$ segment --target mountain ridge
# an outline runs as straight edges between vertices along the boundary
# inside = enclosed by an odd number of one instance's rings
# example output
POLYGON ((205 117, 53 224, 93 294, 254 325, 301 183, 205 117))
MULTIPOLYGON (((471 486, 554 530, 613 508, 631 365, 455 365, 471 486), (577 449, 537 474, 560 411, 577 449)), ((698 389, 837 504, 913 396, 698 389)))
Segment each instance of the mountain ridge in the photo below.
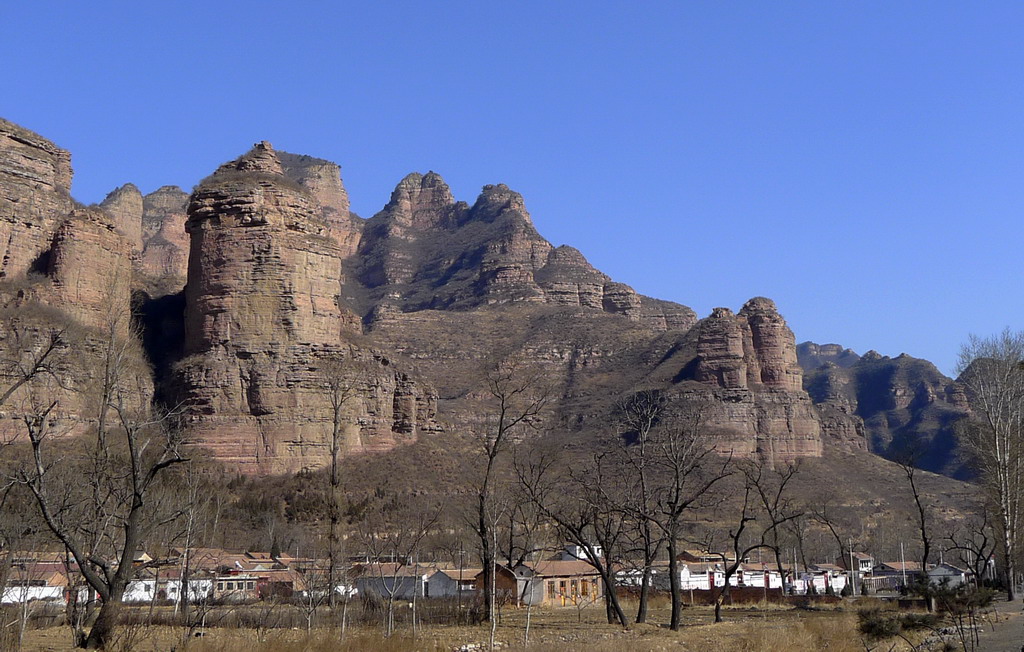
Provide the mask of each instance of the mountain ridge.
MULTIPOLYGON (((644 296, 593 267, 577 248, 552 245, 537 232, 522 196, 503 184, 486 185, 472 204, 456 200, 444 179, 435 172, 411 173, 399 181, 385 206, 368 220, 353 215, 338 164, 317 157, 279 152, 264 142, 221 166, 189 193, 168 185, 144 196, 133 184, 121 185, 94 209, 126 245, 118 260, 130 273, 159 396, 182 403, 197 440, 224 461, 252 474, 322 467, 328 450, 322 373, 332 359, 346 360, 358 397, 347 409, 346 452, 383 451, 422 436, 481 427, 480 371, 503 355, 521 358, 542 369, 558 392, 558 426, 576 432, 609 427, 617 401, 640 389, 656 389, 673 401, 701 400, 717 405, 714 425, 733 454, 782 461, 821 456, 825 446, 854 451, 883 448, 885 434, 871 423, 869 394, 845 391, 841 374, 806 368, 812 359, 838 368, 843 351, 801 349, 772 300, 755 296, 737 312, 719 307, 702 320, 686 305, 644 296)), ((0 126, 1 199, 0 229, 8 242, 30 243, 37 256, 51 256, 52 237, 71 223, 70 156, 38 135, 3 121, 0 126)), ((889 441, 928 437, 911 419, 890 433, 889 441)), ((4 260, 4 279, 31 274, 31 259, 4 260)), ((894 410, 907 410, 899 382, 887 387, 894 410)), ((863 356, 845 361, 849 369, 867 365, 863 356)), ((948 392, 939 381, 924 384, 935 391, 948 392)))

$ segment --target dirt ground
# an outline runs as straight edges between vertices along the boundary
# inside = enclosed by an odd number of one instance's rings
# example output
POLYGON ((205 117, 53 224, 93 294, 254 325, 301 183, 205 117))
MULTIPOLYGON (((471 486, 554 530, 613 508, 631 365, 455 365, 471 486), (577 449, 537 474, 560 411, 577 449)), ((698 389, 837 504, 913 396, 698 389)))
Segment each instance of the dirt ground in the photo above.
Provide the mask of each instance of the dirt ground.
POLYGON ((989 620, 982 628, 980 634, 980 649, 986 652, 1022 652, 1024 648, 1024 604, 1019 600, 1010 603, 1003 600, 994 603, 996 617, 989 620))

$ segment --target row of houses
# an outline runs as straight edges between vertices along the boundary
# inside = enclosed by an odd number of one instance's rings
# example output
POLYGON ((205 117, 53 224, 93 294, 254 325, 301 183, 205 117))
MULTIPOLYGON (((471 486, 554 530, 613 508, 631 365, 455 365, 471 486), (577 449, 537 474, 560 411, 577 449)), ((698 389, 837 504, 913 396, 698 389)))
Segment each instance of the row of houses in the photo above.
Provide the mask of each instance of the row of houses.
MULTIPOLYGON (((310 569, 318 567, 319 561, 280 555, 272 558, 269 554, 254 552, 234 552, 211 548, 172 549, 164 559, 156 560, 144 553, 137 554, 134 561, 138 568, 133 579, 126 588, 124 600, 130 603, 162 601, 178 602, 183 596, 191 602, 211 600, 230 601, 252 601, 274 596, 290 597, 309 590, 310 569)), ((74 561, 59 553, 47 552, 16 552, 6 559, 0 603, 19 603, 37 600, 67 600, 76 590, 84 596, 89 592, 75 579, 79 576, 74 561)))
MULTIPOLYGON (((468 602, 483 593, 483 568, 361 560, 349 562, 331 589, 326 586, 326 561, 280 554, 276 556, 260 552, 237 552, 214 548, 172 549, 164 559, 156 560, 141 552, 134 560, 139 568, 124 597, 126 602, 180 601, 184 597, 192 602, 207 601, 242 602, 323 594, 332 589, 341 596, 372 595, 403 600, 414 598, 465 598, 468 602)), ((804 566, 744 560, 728 580, 729 586, 783 590, 788 593, 841 593, 851 581, 855 590, 881 591, 896 590, 924 574, 934 583, 945 581, 955 586, 972 580, 970 573, 947 563, 934 564, 922 571, 918 562, 876 562, 868 555, 854 552, 844 564, 811 564, 804 566)), ((581 549, 570 546, 554 558, 495 568, 494 579, 497 598, 510 603, 551 606, 581 605, 600 600, 605 590, 598 572, 583 558, 581 549)), ((12 553, 0 602, 17 603, 38 600, 66 600, 71 590, 74 564, 58 553, 12 553)), ((679 582, 684 591, 705 591, 726 586, 726 566, 735 561, 725 554, 692 550, 683 552, 678 559, 679 582)), ((638 587, 643 570, 619 565, 614 568, 617 585, 638 587)), ((669 563, 661 562, 649 569, 655 589, 669 589, 669 563)))

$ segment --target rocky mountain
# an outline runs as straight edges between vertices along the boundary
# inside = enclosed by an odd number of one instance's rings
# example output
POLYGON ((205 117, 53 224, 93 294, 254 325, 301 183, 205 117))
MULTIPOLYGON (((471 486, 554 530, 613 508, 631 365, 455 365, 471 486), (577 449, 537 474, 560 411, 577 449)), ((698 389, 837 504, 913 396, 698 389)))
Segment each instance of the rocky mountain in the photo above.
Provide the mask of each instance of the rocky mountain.
MULTIPOLYGON (((23 413, 48 403, 60 392, 64 398, 50 416, 66 420, 56 431, 81 432, 97 415, 86 395, 88 388, 102 381, 103 362, 110 359, 110 342, 116 338, 125 343, 118 354, 125 366, 138 370, 143 362, 139 348, 127 340, 131 316, 132 244, 118 221, 123 213, 78 205, 69 195, 72 175, 69 153, 24 128, 0 119, 0 325, 0 349, 4 357, 0 372, 10 387, 36 352, 46 348, 54 332, 60 332, 66 354, 46 362, 55 373, 42 375, 38 383, 24 386, 0 404, 0 428, 4 435, 21 432, 23 413), (62 384, 55 380, 59 372, 62 384)), ((134 384, 132 400, 148 400, 153 380, 147 377, 134 384)))
POLYGON ((870 359, 833 347, 799 346, 772 300, 754 297, 737 311, 719 307, 702 320, 688 307, 648 297, 596 270, 576 248, 552 245, 537 232, 522 196, 502 184, 485 186, 472 204, 456 200, 444 180, 434 172, 410 174, 399 183, 382 210, 367 220, 353 215, 337 163, 278 151, 265 142, 215 170, 189 193, 168 185, 146 195, 130 183, 117 188, 98 207, 76 207, 70 196, 70 156, 41 137, 9 123, 0 123, 0 274, 19 300, 64 307, 76 322, 97 329, 105 314, 127 313, 130 298, 152 370, 156 401, 183 409, 194 440, 231 465, 250 473, 274 473, 319 467, 328 460, 332 417, 330 390, 340 380, 351 392, 342 411, 345 453, 388 450, 404 442, 481 426, 484 369, 499 359, 514 358, 542 370, 556 396, 557 427, 583 436, 612 428, 614 405, 637 390, 657 390, 671 402, 703 401, 724 448, 737 456, 781 461, 820 456, 829 451, 888 450, 926 426, 921 405, 934 405, 927 419, 944 417, 943 406, 954 400, 947 387, 909 363, 890 376, 891 406, 871 383, 885 374, 868 370, 870 359), (15 288, 19 283, 38 287, 27 294, 15 288), (108 278, 128 280, 115 288, 108 278))
POLYGON ((893 358, 870 351, 862 356, 834 344, 822 345, 806 342, 798 346, 799 360, 804 369, 804 386, 820 410, 832 410, 861 418, 871 451, 891 459, 912 457, 920 468, 960 478, 970 477, 970 473, 958 448, 954 425, 967 409, 966 399, 954 381, 941 373, 932 363, 903 354, 893 358))

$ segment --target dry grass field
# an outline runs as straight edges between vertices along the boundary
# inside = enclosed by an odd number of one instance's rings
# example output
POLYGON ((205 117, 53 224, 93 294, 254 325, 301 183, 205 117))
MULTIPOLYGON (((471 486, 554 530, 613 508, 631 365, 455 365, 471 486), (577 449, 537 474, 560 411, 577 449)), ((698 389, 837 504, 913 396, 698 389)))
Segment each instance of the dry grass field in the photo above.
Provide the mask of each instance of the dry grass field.
MULTIPOLYGON (((837 652, 863 652, 867 649, 890 650, 910 649, 900 641, 867 643, 858 632, 856 608, 811 610, 776 607, 726 609, 726 623, 713 624, 713 611, 705 607, 687 608, 681 632, 671 632, 664 624, 668 619, 667 606, 655 607, 649 624, 635 625, 628 630, 606 624, 603 608, 569 609, 539 609, 532 612, 529 646, 524 641, 526 611, 505 609, 496 636, 503 650, 528 650, 540 652, 636 652, 670 650, 693 650, 703 652, 790 651, 827 650, 837 652)), ((488 627, 420 626, 415 634, 405 626, 390 638, 384 638, 379 628, 350 627, 343 638, 338 630, 319 629, 308 635, 304 629, 281 628, 275 629, 208 628, 202 636, 182 643, 182 630, 168 627, 123 626, 112 649, 118 652, 163 652, 188 650, 192 652, 365 652, 449 652, 470 644, 481 644, 487 650, 488 627)), ((23 650, 72 651, 68 630, 62 626, 28 631, 23 650)))

